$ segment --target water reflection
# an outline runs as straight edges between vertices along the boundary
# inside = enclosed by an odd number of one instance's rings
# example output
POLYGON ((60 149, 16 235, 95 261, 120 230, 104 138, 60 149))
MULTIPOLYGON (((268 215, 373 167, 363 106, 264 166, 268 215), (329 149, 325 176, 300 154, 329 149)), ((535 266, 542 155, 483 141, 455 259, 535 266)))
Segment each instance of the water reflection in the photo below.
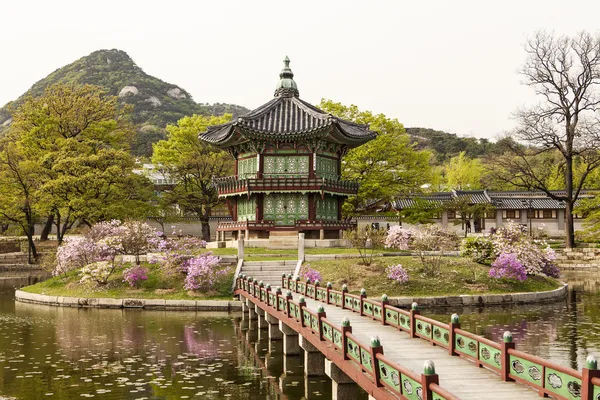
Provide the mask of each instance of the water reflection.
POLYGON ((457 310, 441 309, 425 311, 424 314, 445 322, 449 321, 451 311, 460 313, 461 319, 461 328, 496 341, 501 341, 504 330, 512 331, 518 349, 559 363, 575 369, 582 369, 588 354, 600 355, 600 282, 600 278, 595 270, 588 272, 572 272, 564 275, 564 279, 575 292, 570 292, 567 300, 545 304, 520 305, 514 306, 476 308, 466 307, 457 310))
MULTIPOLYGON (((12 287, 30 283, 27 277, 20 280, 11 280, 0 292, 0 394, 21 399, 39 399, 43 398, 66 399, 93 397, 105 399, 299 399, 305 397, 305 383, 301 357, 295 357, 294 364, 285 365, 280 342, 270 346, 263 333, 258 341, 258 330, 246 330, 239 315, 224 313, 210 313, 62 308, 20 303, 15 304, 12 287)), ((310 388, 311 398, 317 396, 330 397, 326 390, 330 383, 323 379, 321 386, 310 388)))

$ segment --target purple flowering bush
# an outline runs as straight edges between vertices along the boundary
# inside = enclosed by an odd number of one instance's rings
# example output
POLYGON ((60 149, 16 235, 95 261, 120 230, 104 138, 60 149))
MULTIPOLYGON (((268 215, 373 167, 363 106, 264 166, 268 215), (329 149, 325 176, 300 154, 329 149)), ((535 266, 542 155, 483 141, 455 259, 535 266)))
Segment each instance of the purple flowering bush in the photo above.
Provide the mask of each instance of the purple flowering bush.
POLYGON ((400 263, 396 265, 391 265, 386 268, 387 277, 392 280, 400 284, 406 283, 409 279, 409 275, 407 271, 403 267, 400 263))
POLYGON ((515 279, 521 281, 527 280, 527 274, 526 269, 519 260, 516 254, 512 253, 501 253, 492 264, 488 274, 492 278, 502 278, 515 279))
POLYGON ((527 275, 544 275, 552 277, 560 277, 560 272, 555 263, 556 255, 544 239, 533 239, 528 236, 524 227, 510 221, 509 223, 497 229, 496 233, 491 237, 495 255, 498 257, 503 254, 514 254, 516 258, 525 269, 527 275))
POLYGON ((302 270, 301 274, 304 279, 305 280, 309 280, 308 279, 313 283, 318 280, 319 281, 323 280, 322 279, 321 273, 317 270, 314 269, 310 267, 310 264, 306 264, 308 265, 302 266, 302 270))
POLYGON ((139 265, 135 265, 124 270, 123 273, 123 282, 127 283, 132 287, 138 287, 142 282, 147 280, 149 271, 148 268, 139 265))
POLYGON ((212 255, 209 251, 188 260, 184 263, 185 275, 184 287, 186 290, 201 291, 207 291, 213 289, 219 280, 219 278, 224 276, 229 272, 229 268, 220 268, 219 266, 220 258, 212 255))

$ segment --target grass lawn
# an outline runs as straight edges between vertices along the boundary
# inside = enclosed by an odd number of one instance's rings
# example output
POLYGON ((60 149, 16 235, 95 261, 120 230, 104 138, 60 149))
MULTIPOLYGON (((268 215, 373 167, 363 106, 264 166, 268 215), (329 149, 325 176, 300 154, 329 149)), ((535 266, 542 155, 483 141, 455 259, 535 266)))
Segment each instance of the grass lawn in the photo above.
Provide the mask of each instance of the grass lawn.
POLYGON ((139 288, 132 288, 122 279, 123 268, 117 268, 105 286, 90 286, 79 283, 80 277, 77 271, 72 271, 66 278, 60 277, 53 277, 45 281, 20 289, 27 292, 50 295, 73 297, 98 298, 130 298, 195 300, 206 299, 215 300, 222 299, 231 300, 232 296, 230 290, 234 272, 234 268, 230 268, 230 273, 222 277, 212 292, 200 293, 183 290, 183 276, 165 280, 162 276, 157 266, 153 264, 145 264, 149 269, 148 280, 141 283, 139 288))
POLYGON ((378 297, 385 293, 391 297, 400 297, 405 296, 416 297, 469 294, 489 294, 523 292, 548 291, 560 287, 560 283, 555 279, 537 276, 531 277, 521 282, 515 280, 493 279, 488 276, 489 267, 474 263, 466 259, 458 257, 445 257, 440 275, 433 277, 427 277, 421 272, 422 266, 418 257, 377 257, 371 266, 359 265, 360 259, 346 259, 310 262, 310 266, 321 273, 323 285, 327 282, 333 282, 333 288, 339 290, 345 282, 351 293, 359 294, 361 288, 365 288, 369 297, 378 297), (409 281, 401 285, 387 278, 385 270, 388 265, 402 264, 409 274, 409 281), (473 279, 473 269, 476 273, 476 279, 473 279))

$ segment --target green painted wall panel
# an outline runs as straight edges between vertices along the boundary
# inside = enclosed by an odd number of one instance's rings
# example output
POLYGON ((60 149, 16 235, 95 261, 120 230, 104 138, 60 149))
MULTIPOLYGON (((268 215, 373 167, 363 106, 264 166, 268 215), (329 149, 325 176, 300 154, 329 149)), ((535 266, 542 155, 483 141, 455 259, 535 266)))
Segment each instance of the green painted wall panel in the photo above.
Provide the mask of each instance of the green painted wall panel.
POLYGON ((307 176, 309 171, 309 156, 264 156, 264 173, 266 177, 273 176, 307 176))
POLYGON ((308 196, 306 195, 293 193, 274 193, 265 196, 264 201, 264 219, 274 221, 276 225, 293 225, 298 220, 308 220, 308 196))
POLYGON ((338 199, 333 196, 327 195, 322 199, 318 196, 316 203, 316 220, 334 221, 338 220, 338 199))
POLYGON ((246 196, 238 197, 237 206, 237 217, 238 221, 243 221, 247 220, 252 221, 256 220, 256 196, 251 196, 249 200, 246 196))
POLYGON ((324 157, 321 157, 317 155, 315 164, 316 164, 315 172, 318 177, 323 177, 329 179, 337 180, 339 175, 338 170, 338 160, 333 159, 324 157))
POLYGON ((258 157, 255 157, 242 160, 238 160, 238 176, 240 179, 255 178, 258 170, 258 157))

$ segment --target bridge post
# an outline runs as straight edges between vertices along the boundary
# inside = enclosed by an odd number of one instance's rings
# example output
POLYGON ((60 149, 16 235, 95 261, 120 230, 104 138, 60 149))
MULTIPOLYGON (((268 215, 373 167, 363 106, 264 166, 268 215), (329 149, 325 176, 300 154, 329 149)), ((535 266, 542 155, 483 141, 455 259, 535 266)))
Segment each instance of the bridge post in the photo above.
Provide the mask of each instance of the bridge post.
POLYGON ((356 383, 334 363, 326 358, 325 361, 325 373, 332 381, 332 400, 338 400, 355 399, 364 397, 364 393, 356 383))
POLYGON ((305 376, 325 376, 325 357, 317 347, 316 347, 302 335, 299 335, 299 343, 300 347, 304 350, 304 370, 305 376))
POLYGON ((592 378, 600 378, 600 370, 597 369, 598 366, 596 357, 592 355, 589 355, 586 360, 586 364, 582 371, 582 381, 581 400, 593 400, 594 392, 594 386, 592 383, 592 378))
POLYGON ((350 324, 350 320, 346 317, 342 322, 341 328, 342 344, 343 353, 343 357, 344 361, 349 359, 346 349, 347 349, 347 333, 352 333, 352 328, 350 324))
POLYGON ((332 288, 332 284, 331 282, 327 282, 326 287, 326 304, 330 304, 330 292, 332 288))
POLYGON ((268 325, 265 318, 265 311, 262 309, 257 305, 255 305, 255 313, 257 314, 258 324, 258 329, 265 329, 269 326, 268 325))
POLYGON ((434 400, 433 394, 429 386, 433 383, 439 384, 439 376, 435 372, 435 366, 433 361, 429 360, 424 362, 424 371, 421 375, 421 379, 423 394, 423 400, 434 400))
POLYGON ((301 350, 299 345, 298 338, 298 333, 293 329, 281 321, 279 321, 279 329, 283 335, 283 353, 286 355, 299 355, 301 350))
POLYGON ((341 308, 343 309, 345 306, 345 298, 348 291, 348 289, 347 284, 343 284, 342 289, 342 297, 341 308))
POLYGON ((380 381, 380 377, 379 360, 377 357, 378 354, 383 354, 383 347, 381 346, 379 337, 376 336, 371 338, 370 343, 371 348, 370 349, 373 370, 373 374, 374 382, 376 387, 381 387, 383 386, 380 381))
POLYGON ((363 311, 364 307, 364 299, 367 298, 367 294, 366 289, 362 288, 360 292, 360 316, 365 315, 363 311))
POLYGON ((503 340, 501 343, 501 381, 515 381, 509 377, 510 371, 510 361, 509 350, 515 348, 515 344, 513 341, 512 333, 509 331, 505 331, 503 335, 503 340))
POLYGON ((268 335, 270 340, 281 340, 282 338, 282 333, 279 329, 279 320, 275 317, 271 315, 267 312, 266 314, 265 312, 265 319, 268 325, 267 327, 268 331, 268 335))
POLYGON ((453 356, 458 355, 455 351, 455 344, 456 340, 455 339, 456 335, 455 333, 455 329, 460 329, 460 320, 458 314, 454 313, 451 317, 451 321, 449 327, 449 355, 453 356))
POLYGON ((383 294, 381 298, 381 305, 382 321, 382 325, 386 325, 386 306, 389 305, 389 302, 387 294, 383 294))
POLYGON ((410 332, 411 338, 415 338, 417 337, 416 332, 416 320, 415 316, 420 314, 420 312, 418 308, 418 304, 414 301, 411 306, 410 315, 410 332))
POLYGON ((258 318, 257 314, 255 310, 255 306, 253 302, 248 299, 246 299, 246 304, 248 308, 248 319, 251 320, 255 320, 258 318))

